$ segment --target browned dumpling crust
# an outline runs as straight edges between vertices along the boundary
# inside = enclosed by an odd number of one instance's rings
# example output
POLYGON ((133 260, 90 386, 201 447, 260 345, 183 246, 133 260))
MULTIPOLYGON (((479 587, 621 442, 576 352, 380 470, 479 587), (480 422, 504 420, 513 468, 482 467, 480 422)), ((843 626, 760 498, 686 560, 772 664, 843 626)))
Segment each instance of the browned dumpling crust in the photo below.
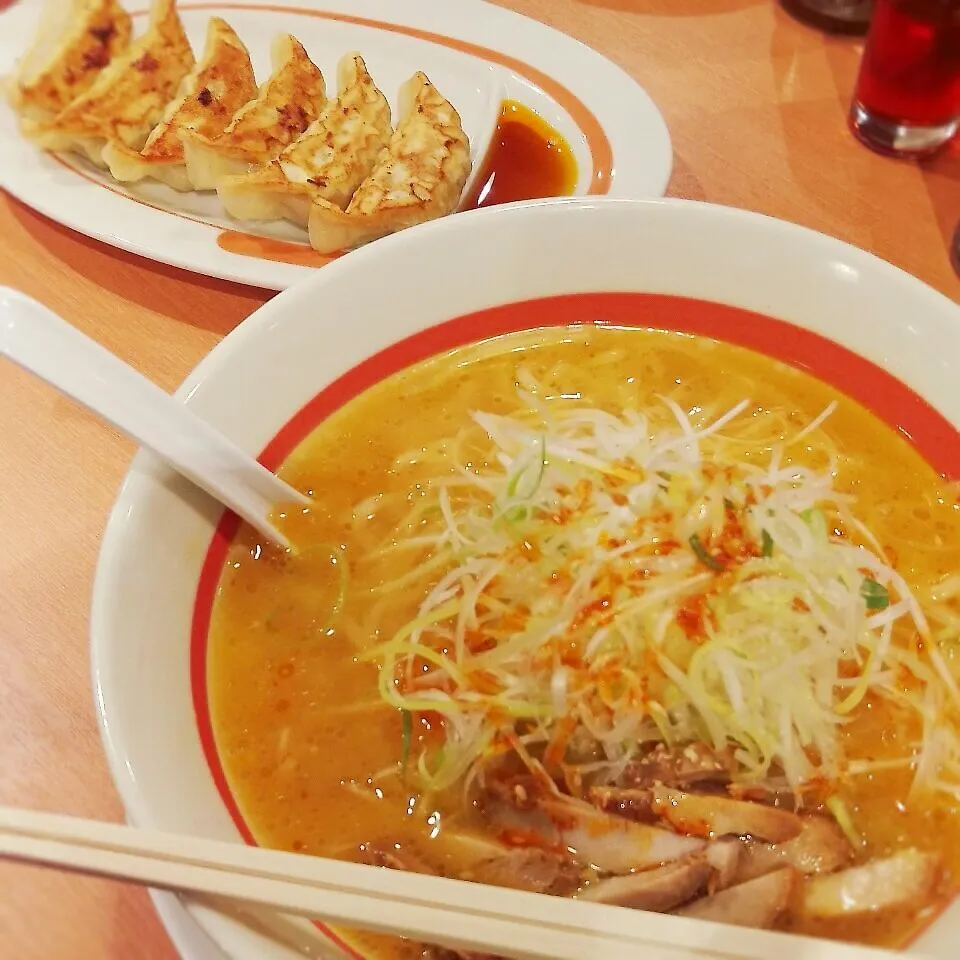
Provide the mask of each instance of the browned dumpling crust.
POLYGON ((150 133, 142 150, 137 153, 118 140, 107 144, 103 155, 114 178, 124 183, 153 177, 180 191, 189 191, 191 187, 186 170, 181 136, 186 131, 194 131, 203 136, 214 137, 220 134, 238 109, 257 95, 257 88, 248 50, 234 31, 224 20, 215 17, 210 20, 203 56, 181 85, 179 96, 168 105, 160 122, 150 133))
POLYGON ((250 175, 225 179, 217 188, 220 199, 228 213, 240 220, 288 220, 307 228, 312 203, 320 199, 344 209, 362 182, 371 171, 392 133, 390 106, 371 77, 361 56, 353 52, 342 58, 338 66, 338 96, 325 107, 318 118, 301 137, 283 151, 277 160, 250 175))
POLYGON ((471 169, 469 142, 458 113, 422 72, 418 72, 401 88, 401 120, 387 147, 382 152, 372 172, 359 187, 345 210, 321 199, 316 200, 310 210, 309 231, 311 245, 320 253, 330 253, 348 249, 412 225, 446 215, 455 209, 471 169))
POLYGON ((214 190, 223 177, 248 173, 272 160, 316 119, 324 105, 326 97, 324 77, 299 42, 291 35, 282 35, 274 41, 271 52, 274 72, 255 97, 239 109, 220 134, 210 137, 197 130, 183 132, 183 139, 187 177, 195 190, 214 190))
POLYGON ((147 30, 101 72, 87 92, 75 100, 51 121, 38 129, 34 138, 47 149, 82 152, 94 163, 105 166, 102 154, 105 144, 116 140, 135 150, 141 149, 149 134, 161 118, 165 107, 174 96, 182 80, 194 66, 195 60, 173 0, 154 0, 147 30))
POLYGON ((130 16, 115 0, 74 0, 64 12, 59 4, 52 5, 41 20, 40 28, 32 48, 21 61, 9 89, 11 103, 27 123, 51 119, 90 88, 104 69, 128 47, 132 30, 130 16))

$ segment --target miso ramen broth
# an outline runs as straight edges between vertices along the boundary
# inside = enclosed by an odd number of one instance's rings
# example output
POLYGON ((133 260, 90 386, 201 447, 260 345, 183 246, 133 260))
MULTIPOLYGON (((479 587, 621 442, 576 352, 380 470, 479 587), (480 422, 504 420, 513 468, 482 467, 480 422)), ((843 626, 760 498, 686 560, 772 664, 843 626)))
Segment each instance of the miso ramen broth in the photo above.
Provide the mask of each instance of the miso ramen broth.
MULTIPOLYGON (((316 509, 283 515, 279 523, 302 553, 286 557, 244 527, 233 545, 213 610, 208 653, 209 697, 217 747, 238 806, 258 843, 272 847, 730 920, 741 917, 729 896, 744 882, 764 883, 771 909, 752 923, 889 946, 901 943, 946 899, 958 864, 960 773, 955 653, 960 630, 960 520, 956 492, 898 434, 854 402, 807 374, 737 346, 667 332, 579 326, 514 334, 460 349, 398 373, 356 398, 320 425, 283 465, 281 476, 316 497, 316 509), (879 871, 871 905, 843 906, 845 872, 894 857, 879 871), (660 869, 658 882, 684 873, 685 892, 622 895, 623 880, 660 869), (616 832, 616 851, 596 841, 606 828, 616 832)), ((421 946, 377 939, 364 944, 378 958, 419 958, 421 946)))

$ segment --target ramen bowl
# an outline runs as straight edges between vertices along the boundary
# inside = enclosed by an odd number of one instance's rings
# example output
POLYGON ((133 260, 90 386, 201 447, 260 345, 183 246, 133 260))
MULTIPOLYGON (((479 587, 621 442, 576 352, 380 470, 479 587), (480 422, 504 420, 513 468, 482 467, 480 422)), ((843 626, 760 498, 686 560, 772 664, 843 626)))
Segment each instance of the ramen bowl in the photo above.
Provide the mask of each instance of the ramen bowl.
MULTIPOLYGON (((261 307, 208 355, 178 391, 185 404, 273 469, 325 418, 357 394, 411 364, 467 344, 522 330, 592 323, 668 331, 728 341, 811 372, 900 430, 940 474, 960 479, 960 389, 960 311, 955 304, 905 273, 862 251, 795 225, 732 209, 684 201, 632 201, 575 199, 521 204, 483 210, 427 225, 358 250, 261 307)), ((254 835, 231 791, 211 722, 207 641, 215 595, 236 524, 215 504, 148 454, 139 453, 124 483, 105 533, 95 584, 91 631, 96 702, 112 773, 131 824, 192 835, 251 843, 254 835)), ((373 955, 361 944, 303 921, 241 914, 186 900, 184 905, 226 956, 240 960, 373 955)), ((953 957, 960 910, 945 905, 913 942, 932 957, 953 957)), ((713 925, 704 925, 704 944, 717 935, 713 925)), ((310 829, 336 831, 336 823, 320 822, 310 829)), ((325 448, 317 455, 338 458, 343 451, 325 448)))

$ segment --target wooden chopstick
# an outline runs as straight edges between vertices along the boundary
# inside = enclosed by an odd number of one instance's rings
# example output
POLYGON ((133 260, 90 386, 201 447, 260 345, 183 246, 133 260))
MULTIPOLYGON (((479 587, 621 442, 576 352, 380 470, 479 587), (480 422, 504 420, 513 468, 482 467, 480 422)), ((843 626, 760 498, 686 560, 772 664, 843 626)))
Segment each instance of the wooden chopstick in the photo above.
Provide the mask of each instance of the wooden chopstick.
POLYGON ((456 949, 534 960, 769 960, 889 960, 900 955, 884 950, 718 924, 534 894, 231 843, 165 833, 52 814, 0 807, 0 856, 170 890, 229 898, 242 904, 273 909, 338 925, 403 936, 456 949))

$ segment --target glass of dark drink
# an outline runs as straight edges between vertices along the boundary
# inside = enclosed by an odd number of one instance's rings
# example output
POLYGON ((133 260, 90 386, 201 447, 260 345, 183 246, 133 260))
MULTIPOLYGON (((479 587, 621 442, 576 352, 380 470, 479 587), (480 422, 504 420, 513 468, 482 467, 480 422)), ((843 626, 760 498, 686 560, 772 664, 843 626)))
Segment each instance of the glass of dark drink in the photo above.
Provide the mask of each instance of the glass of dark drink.
POLYGON ((853 34, 866 32, 872 11, 874 0, 781 0, 782 6, 796 18, 831 33, 853 34))
POLYGON ((866 42, 850 115, 851 128, 859 139, 873 149, 896 156, 919 157, 935 152, 952 138, 960 125, 960 0, 876 0, 873 18, 866 42))

